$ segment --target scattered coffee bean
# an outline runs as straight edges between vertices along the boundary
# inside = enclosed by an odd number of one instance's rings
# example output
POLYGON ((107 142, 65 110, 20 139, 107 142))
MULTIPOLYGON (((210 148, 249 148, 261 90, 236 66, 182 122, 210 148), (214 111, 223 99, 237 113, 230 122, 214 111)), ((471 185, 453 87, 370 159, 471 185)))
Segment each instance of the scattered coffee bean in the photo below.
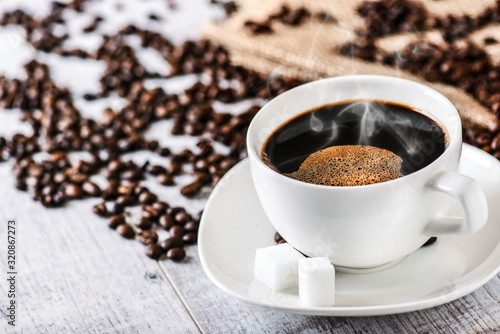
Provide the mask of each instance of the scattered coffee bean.
POLYGON ((166 186, 170 186, 175 184, 172 176, 168 174, 164 173, 158 175, 157 179, 159 183, 166 186))
POLYGON ((155 243, 151 243, 153 244, 148 244, 146 247, 146 255, 150 258, 157 260, 163 255, 163 250, 161 246, 155 243))
POLYGON ((136 203, 136 199, 132 196, 130 195, 120 195, 115 201, 116 204, 122 206, 130 206, 136 203))
POLYGON ((118 214, 110 217, 109 216, 108 222, 108 226, 113 229, 116 229, 118 226, 126 223, 125 219, 123 215, 118 214))
POLYGON ((153 224, 152 220, 143 216, 139 219, 139 220, 135 225, 139 228, 143 230, 149 230, 151 229, 153 224))
POLYGON ((197 233, 189 232, 182 236, 182 240, 187 244, 195 244, 197 240, 197 233))
POLYGON ((186 197, 191 198, 196 196, 200 191, 203 185, 200 182, 196 181, 192 183, 186 185, 181 188, 181 194, 186 197))
POLYGON ((170 237, 170 238, 163 240, 160 244, 165 252, 166 252, 172 248, 180 248, 184 247, 184 241, 180 238, 170 237))
POLYGON ((174 224, 174 220, 173 217, 169 214, 164 214, 160 216, 158 221, 161 227, 162 226, 165 230, 169 230, 174 224))
POLYGON ((105 202, 97 204, 93 207, 93 212, 97 215, 101 217, 108 217, 109 213, 107 209, 105 202))
POLYGON ((436 242, 437 241, 437 237, 432 237, 428 239, 422 246, 423 247, 428 246, 436 242))
POLYGON ((97 197, 101 195, 101 189, 94 183, 90 181, 85 181, 82 185, 82 189, 85 194, 92 197, 97 197))
POLYGON ((158 235, 156 231, 151 230, 149 231, 141 231, 137 233, 136 238, 138 241, 145 245, 156 244, 158 240, 158 235))
POLYGON ((74 199, 78 199, 82 198, 84 194, 82 188, 78 185, 74 183, 67 183, 65 186, 65 191, 64 189, 65 195, 69 198, 74 199))
POLYGON ((184 227, 183 227, 179 225, 174 225, 170 227, 168 231, 169 231, 170 236, 176 238, 182 238, 182 235, 183 237, 185 231, 184 227))
POLYGON ((182 248, 172 248, 167 251, 166 256, 167 258, 172 260, 175 261, 180 261, 184 259, 186 255, 186 253, 184 249, 182 248))
POLYGON ((199 224, 193 221, 188 221, 184 226, 185 230, 189 232, 194 232, 198 231, 199 227, 199 224))
POLYGON ((135 232, 131 225, 124 223, 125 224, 121 224, 116 227, 116 231, 123 237, 127 239, 131 239, 134 238, 135 234, 135 232))
POLYGON ((140 203, 145 204, 150 204, 156 201, 157 200, 157 196, 154 194, 148 191, 145 191, 140 194, 138 199, 140 203))

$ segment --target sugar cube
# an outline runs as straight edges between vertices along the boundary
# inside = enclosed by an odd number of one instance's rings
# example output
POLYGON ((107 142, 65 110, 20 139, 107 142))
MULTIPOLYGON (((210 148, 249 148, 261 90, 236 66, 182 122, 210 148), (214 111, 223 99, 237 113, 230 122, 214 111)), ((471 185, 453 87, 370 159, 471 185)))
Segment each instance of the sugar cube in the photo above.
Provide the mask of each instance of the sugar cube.
POLYGON ((299 296, 303 303, 308 306, 331 306, 335 304, 335 268, 327 257, 317 257, 313 258, 308 258, 300 259, 298 263, 299 289, 299 296))
POLYGON ((255 259, 254 273, 255 277, 261 281, 267 286, 274 291, 282 290, 289 288, 296 287, 298 283, 298 260, 305 257, 288 244, 284 243, 275 246, 271 246, 257 249, 255 259))

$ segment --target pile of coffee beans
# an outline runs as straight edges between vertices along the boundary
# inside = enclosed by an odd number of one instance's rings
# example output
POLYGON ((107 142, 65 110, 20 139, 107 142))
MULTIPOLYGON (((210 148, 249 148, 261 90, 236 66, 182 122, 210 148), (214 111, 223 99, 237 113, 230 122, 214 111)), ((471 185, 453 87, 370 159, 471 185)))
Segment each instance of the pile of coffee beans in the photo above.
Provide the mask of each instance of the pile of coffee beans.
MULTIPOLYGON (((383 0, 363 3, 359 9, 360 14, 365 18, 365 30, 355 42, 340 46, 339 53, 373 62, 394 66, 411 72, 431 82, 442 82, 464 90, 473 96, 500 118, 500 67, 493 64, 485 52, 478 46, 467 39, 467 35, 474 31, 491 23, 500 22, 500 2, 486 9, 476 17, 462 16, 437 17, 416 7, 422 6, 416 2, 383 0), (420 41, 411 43, 402 50, 392 54, 386 53, 375 46, 375 37, 407 31, 425 30, 439 28, 443 35, 444 43, 439 45, 420 41), (400 26, 404 22, 413 22, 413 30, 408 30, 406 26, 400 26), (374 11, 385 7, 385 11, 374 11), (375 26, 379 27, 378 31, 372 30, 375 26)), ((463 135, 464 141, 480 148, 500 159, 500 126, 490 129, 465 129, 463 135)), ((497 42, 486 38, 490 44, 497 42)))
POLYGON ((359 15, 364 18, 365 26, 363 30, 358 32, 359 35, 370 38, 378 37, 396 33, 407 32, 418 32, 433 29, 440 29, 443 33, 443 37, 448 43, 465 37, 472 32, 489 24, 500 22, 500 2, 497 1, 493 6, 487 8, 475 18, 467 15, 459 16, 449 15, 440 17, 433 15, 426 10, 420 2, 409 0, 381 0, 379 1, 366 1, 362 3, 358 9, 359 15))
MULTIPOLYGON (((251 98, 269 99, 301 83, 300 81, 268 76, 230 64, 227 50, 206 40, 188 41, 178 46, 160 34, 130 25, 113 36, 105 36, 101 45, 93 55, 78 49, 68 51, 62 47, 68 35, 54 36, 54 25, 64 23, 63 12, 67 7, 79 11, 83 10, 83 1, 75 1, 68 4, 54 3, 48 17, 38 20, 21 11, 5 13, 0 19, 0 25, 15 24, 25 28, 27 40, 38 50, 61 55, 100 60, 106 63, 107 68, 100 80, 102 90, 97 94, 84 94, 84 99, 91 100, 100 99, 112 93, 126 99, 127 103, 120 111, 106 107, 99 122, 83 117, 74 104, 71 92, 55 85, 47 65, 34 60, 25 65, 28 78, 21 80, 0 76, 0 107, 7 109, 18 108, 22 110, 22 120, 32 126, 32 135, 17 134, 10 138, 0 138, 0 161, 12 159, 16 188, 30 193, 32 198, 46 207, 60 207, 69 201, 92 197, 101 198, 93 207, 93 213, 107 220, 108 226, 124 238, 135 239, 145 245, 146 256, 155 259, 166 258, 176 261, 182 261, 186 254, 184 247, 196 244, 201 212, 193 216, 182 207, 171 206, 142 184, 148 175, 154 177, 162 186, 176 185, 176 178, 187 170, 192 171, 192 182, 180 188, 180 194, 188 198, 196 197, 203 188, 214 186, 229 169, 245 156, 245 139, 247 128, 260 106, 255 105, 239 115, 214 111, 212 102, 232 103, 251 98), (196 150, 189 149, 173 154, 171 148, 161 146, 157 141, 145 139, 144 134, 154 122, 166 119, 173 120, 172 134, 198 137, 196 150), (137 35, 141 40, 142 47, 154 49, 169 63, 171 70, 168 76, 148 72, 138 60, 133 49, 124 41, 126 35, 137 35), (210 79, 197 82, 180 94, 169 94, 160 88, 145 89, 144 80, 150 78, 169 78, 186 74, 202 75, 210 79), (151 164, 148 160, 142 165, 122 160, 122 154, 145 149, 169 160, 167 164, 151 164), (97 174, 105 175, 108 183, 105 188, 99 187, 91 178, 97 174), (88 158, 70 162, 69 154, 78 151, 88 152, 88 158), (228 154, 218 153, 213 146, 214 140, 228 147, 228 154), (129 213, 129 208, 141 206, 141 216, 135 220, 129 213), (160 228, 169 232, 169 239, 160 241, 157 232, 160 228), (42 151, 51 157, 40 161, 33 156, 42 151)), ((83 33, 95 31, 103 19, 97 15, 83 33)), ((223 4, 230 14, 237 8, 233 5, 223 4)))
POLYGON ((273 33, 272 24, 274 20, 288 26, 300 26, 308 19, 315 19, 325 23, 332 23, 337 22, 335 18, 325 12, 320 12, 312 14, 310 11, 303 7, 292 9, 288 5, 283 5, 277 12, 269 16, 265 21, 259 22, 249 20, 244 23, 244 26, 248 29, 255 35, 256 35, 273 33))

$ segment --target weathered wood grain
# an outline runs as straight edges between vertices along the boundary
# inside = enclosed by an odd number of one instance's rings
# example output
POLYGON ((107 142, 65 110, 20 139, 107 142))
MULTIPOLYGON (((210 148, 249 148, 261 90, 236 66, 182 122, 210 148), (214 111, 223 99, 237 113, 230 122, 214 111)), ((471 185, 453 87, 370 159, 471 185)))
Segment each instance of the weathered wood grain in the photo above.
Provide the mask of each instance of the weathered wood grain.
POLYGON ((143 246, 136 242, 122 239, 118 234, 108 228, 106 221, 91 214, 91 204, 95 199, 71 203, 67 208, 48 210, 31 200, 28 195, 14 190, 9 166, 3 163, 0 167, 0 243, 1 301, 0 333, 104 333, 108 332, 127 333, 200 333, 196 326, 162 273, 156 262, 147 258, 143 252, 143 246), (6 227, 8 218, 17 219, 17 258, 18 266, 17 289, 17 323, 15 329, 8 325, 5 319, 6 286, 5 282, 6 264, 6 227))

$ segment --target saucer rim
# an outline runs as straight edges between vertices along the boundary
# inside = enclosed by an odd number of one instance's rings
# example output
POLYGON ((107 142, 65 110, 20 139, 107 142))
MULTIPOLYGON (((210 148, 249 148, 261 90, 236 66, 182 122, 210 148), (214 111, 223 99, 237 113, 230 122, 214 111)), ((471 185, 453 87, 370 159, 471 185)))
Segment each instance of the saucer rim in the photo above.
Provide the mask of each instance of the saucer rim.
MULTIPOLYGON (((205 222, 207 216, 203 215, 201 220, 199 233, 198 250, 200 261, 203 269, 211 281, 220 289, 229 295, 237 299, 250 304, 269 308, 286 312, 307 315, 332 316, 371 316, 403 313, 425 309, 445 304, 469 294, 487 283, 500 272, 500 238, 497 245, 489 255, 472 271, 465 275, 474 274, 461 283, 453 290, 440 295, 429 298, 424 298, 412 301, 394 304, 365 306, 348 306, 314 307, 302 305, 280 305, 256 300, 236 292, 221 282, 213 272, 204 251, 206 247, 203 236, 205 229, 209 228, 205 222), (496 266, 488 263, 496 259, 496 266)), ((246 158, 233 167, 220 181, 212 192, 205 206, 205 212, 217 197, 233 174, 250 168, 248 158, 246 158)), ((466 155, 468 151, 473 155, 478 154, 483 156, 483 159, 491 160, 500 168, 500 162, 489 154, 480 149, 468 144, 463 143, 462 152, 462 157, 466 155)))

